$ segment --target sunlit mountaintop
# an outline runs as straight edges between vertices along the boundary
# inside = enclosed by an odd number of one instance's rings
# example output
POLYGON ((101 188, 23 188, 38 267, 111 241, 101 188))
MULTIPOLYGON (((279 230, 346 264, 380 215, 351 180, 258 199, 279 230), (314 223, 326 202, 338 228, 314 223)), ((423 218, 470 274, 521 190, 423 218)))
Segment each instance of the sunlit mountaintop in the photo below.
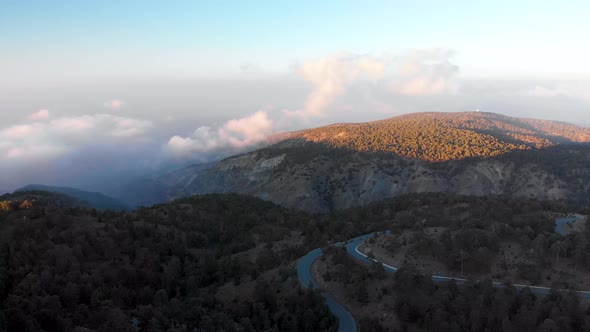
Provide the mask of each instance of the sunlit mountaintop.
POLYGON ((492 157, 515 150, 539 149, 566 143, 590 142, 590 129, 556 121, 515 118, 493 113, 477 112, 445 113, 433 113, 414 113, 375 122, 348 124, 336 124, 292 133, 286 136, 291 139, 301 138, 307 141, 322 142, 334 147, 348 148, 360 151, 369 151, 392 152, 404 157, 421 159, 435 162, 462 159, 472 157, 492 157))

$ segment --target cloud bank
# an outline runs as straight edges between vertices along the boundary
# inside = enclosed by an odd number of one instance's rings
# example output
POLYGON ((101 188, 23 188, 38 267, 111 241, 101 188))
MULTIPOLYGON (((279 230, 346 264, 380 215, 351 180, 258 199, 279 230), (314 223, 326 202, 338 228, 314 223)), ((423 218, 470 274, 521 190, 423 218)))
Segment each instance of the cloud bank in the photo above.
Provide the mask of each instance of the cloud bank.
POLYGON ((563 97, 577 99, 588 102, 590 102, 590 84, 586 83, 586 84, 579 82, 569 82, 565 83, 555 84, 551 86, 541 85, 537 85, 533 88, 526 91, 525 95, 535 97, 563 97))
POLYGON ((370 79, 375 79, 379 78, 383 75, 385 68, 385 62, 365 56, 339 55, 315 61, 309 61, 304 63, 300 69, 300 73, 303 79, 313 85, 314 89, 312 93, 307 97, 303 109, 294 111, 287 111, 287 114, 308 117, 315 117, 322 116, 327 107, 331 105, 336 98, 346 92, 347 87, 359 78, 370 79))
POLYGON ((201 152, 209 152, 214 150, 227 149, 238 149, 245 148, 263 142, 273 131, 274 123, 265 111, 259 111, 251 115, 243 118, 230 120, 220 128, 216 129, 207 126, 203 126, 196 129, 192 135, 188 137, 183 137, 176 135, 169 139, 167 146, 169 150, 178 156, 183 156, 201 152))
MULTIPOLYGON (((66 153, 81 149, 90 144, 116 143, 122 140, 130 140, 138 138, 152 128, 153 124, 148 121, 129 118, 106 114, 97 114, 56 118, 52 120, 43 122, 39 121, 7 127, 0 130, 0 161, 10 162, 37 161, 57 157, 66 153)), ((49 117, 30 116, 33 120, 46 119, 49 117)))
POLYGON ((307 98, 302 109, 293 111, 288 110, 284 112, 290 116, 298 116, 306 118, 323 116, 338 97, 346 93, 347 89, 352 85, 359 82, 371 82, 386 86, 388 92, 395 95, 414 96, 424 96, 454 94, 458 92, 458 84, 456 78, 460 68, 452 63, 453 51, 446 48, 434 48, 430 49, 419 49, 406 52, 398 56, 363 56, 339 55, 315 61, 304 62, 300 70, 302 78, 313 85, 314 89, 307 98))
POLYGON ((125 106, 125 102, 117 99, 112 99, 114 100, 105 101, 103 104, 104 107, 108 109, 116 110, 121 108, 125 106))
POLYGON ((34 121, 38 120, 42 120, 47 119, 50 117, 50 114, 48 110, 46 109, 42 109, 34 113, 29 116, 29 119, 34 121))
POLYGON ((393 63, 397 71, 390 77, 389 90, 400 95, 421 96, 449 94, 457 94, 459 86, 456 77, 460 69, 451 62, 454 52, 446 48, 434 48, 410 51, 394 59, 393 63))

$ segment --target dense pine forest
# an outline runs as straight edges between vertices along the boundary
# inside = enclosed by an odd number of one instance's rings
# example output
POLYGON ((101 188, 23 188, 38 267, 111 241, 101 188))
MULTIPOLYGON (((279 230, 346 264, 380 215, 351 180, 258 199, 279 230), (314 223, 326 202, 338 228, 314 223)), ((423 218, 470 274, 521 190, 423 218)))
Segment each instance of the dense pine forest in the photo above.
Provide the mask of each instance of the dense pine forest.
POLYGON ((555 232, 554 221, 559 215, 550 213, 540 202, 529 201, 526 206, 519 206, 509 203, 500 204, 495 200, 484 200, 475 204, 466 201, 444 207, 435 206, 438 216, 424 211, 400 214, 392 232, 367 242, 365 248, 369 251, 376 250, 390 257, 397 256, 403 264, 420 269, 419 264, 428 263, 423 272, 434 273, 433 269, 438 268, 458 277, 472 277, 477 278, 489 276, 501 281, 512 280, 532 284, 563 288, 590 288, 590 224, 582 222, 568 234, 562 235, 555 232))
MULTIPOLYGON (((588 302, 573 292, 577 289, 587 290, 589 285, 572 283, 571 273, 587 277, 590 272, 588 249, 590 226, 564 236, 554 233, 553 220, 546 213, 547 203, 528 201, 513 202, 499 198, 491 199, 437 197, 439 201, 432 201, 436 196, 427 196, 413 197, 417 200, 400 210, 390 207, 383 210, 384 215, 395 214, 395 223, 391 228, 391 235, 370 240, 362 250, 382 261, 384 256, 377 254, 370 242, 385 241, 387 255, 393 255, 407 245, 412 254, 421 258, 401 261, 394 265, 401 268, 394 274, 386 273, 380 264, 364 265, 352 258, 341 248, 329 248, 314 269, 320 277, 320 284, 351 310, 359 322, 361 331, 584 331, 590 329, 590 309, 588 302), (491 268, 499 258, 500 244, 507 240, 514 246, 526 248, 517 254, 522 256, 514 276, 520 282, 533 285, 544 282, 553 289, 547 295, 537 294, 526 288, 519 290, 511 285, 511 279, 498 277, 491 268), (434 283, 428 270, 432 260, 438 260, 450 268, 450 275, 461 277, 458 271, 465 270, 466 283, 459 285, 455 281, 434 283), (493 286, 492 279, 505 283, 503 287, 493 286), (553 271, 558 278, 544 280, 553 271), (556 256, 562 262, 560 267, 555 266, 556 256), (431 231, 446 229, 437 235, 431 231)), ((559 210, 558 206, 551 206, 554 211, 559 210)))
POLYGON ((289 138, 302 138, 308 141, 327 143, 330 147, 345 148, 361 151, 391 152, 403 157, 419 159, 436 162, 477 157, 491 157, 518 150, 540 149, 562 143, 590 142, 590 129, 552 121, 518 119, 492 113, 472 112, 462 113, 416 113, 376 122, 355 124, 338 124, 307 130, 292 134, 289 138))
MULTIPOLYGON (((0 223, 0 330, 17 331, 73 331, 81 327, 99 331, 191 331, 195 329, 203 331, 260 331, 264 330, 301 331, 336 330, 337 323, 317 293, 301 289, 295 276, 292 262, 312 247, 301 235, 309 222, 272 204, 246 197, 229 195, 200 197, 138 210, 130 214, 51 206, 18 206, 0 223)), ((308 232, 318 232, 312 224, 308 232)))
MULTIPOLYGON (((435 224, 448 224, 459 215, 469 214, 468 222, 456 222, 454 227, 489 230, 491 224, 509 216, 537 215, 545 211, 562 212, 572 208, 555 203, 494 197, 453 196, 441 194, 416 194, 403 196, 370 206, 339 211, 328 214, 309 214, 291 211, 262 200, 233 194, 197 196, 126 213, 65 206, 60 195, 52 202, 52 194, 46 194, 43 200, 38 192, 3 197, 11 209, 3 213, 0 222, 0 330, 15 331, 187 331, 309 331, 336 330, 338 324, 317 292, 302 290, 295 273, 295 262, 310 250, 370 232, 418 227, 424 218, 435 224)), ((521 237, 552 228, 541 217, 534 221, 516 217, 510 223, 523 225, 514 228, 514 236, 521 237)), ((416 311, 410 315, 414 325, 425 326, 428 315, 416 311)), ((381 325, 374 317, 357 317, 365 324, 381 325)), ((352 260, 351 275, 367 267, 352 260)), ((384 308, 381 314, 402 315, 402 311, 384 308)), ((460 307, 456 315, 467 315, 460 307)), ((381 274, 376 270, 366 277, 381 274)))
POLYGON ((587 304, 572 292, 560 292, 552 291, 546 296, 534 294, 530 289, 518 290, 509 284, 501 288, 493 286, 489 278, 477 281, 471 280, 460 286, 454 281, 434 284, 429 275, 422 274, 411 268, 402 268, 394 274, 386 274, 379 265, 367 266, 361 265, 341 250, 330 249, 319 264, 324 272, 322 284, 332 292, 338 294, 337 299, 352 309, 358 319, 361 331, 503 331, 507 332, 520 331, 585 331, 590 329, 590 311, 587 304))

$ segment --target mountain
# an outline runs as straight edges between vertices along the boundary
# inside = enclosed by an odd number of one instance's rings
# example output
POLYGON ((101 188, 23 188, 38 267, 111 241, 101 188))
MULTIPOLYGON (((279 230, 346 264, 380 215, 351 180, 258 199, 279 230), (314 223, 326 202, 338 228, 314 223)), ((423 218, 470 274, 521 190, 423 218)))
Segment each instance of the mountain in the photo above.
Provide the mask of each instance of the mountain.
POLYGON ((141 178, 123 184, 115 188, 108 192, 109 195, 127 204, 132 207, 145 206, 149 206, 169 200, 172 197, 180 197, 189 196, 190 193, 185 194, 184 186, 191 186, 193 180, 197 178, 216 164, 213 163, 207 163, 203 164, 197 164, 188 166, 181 169, 158 176, 141 178), (177 182, 180 178, 184 182, 177 182))
POLYGON ((109 210, 120 211, 127 210, 129 207, 124 203, 113 198, 97 192, 88 192, 73 188, 49 186, 36 184, 30 184, 16 191, 43 191, 63 194, 74 198, 82 202, 86 202, 88 207, 95 208, 99 210, 109 210))
POLYGON ((17 191, 13 193, 8 193, 0 196, 0 217, 2 217, 2 213, 20 210, 25 210, 30 208, 43 207, 69 207, 88 208, 90 207, 88 203, 67 195, 61 193, 44 191, 31 190, 29 191, 17 191))
POLYGON ((465 112, 461 113, 414 113, 376 122, 353 124, 338 124, 292 133, 286 137, 291 140, 299 140, 307 142, 320 142, 332 147, 349 149, 364 152, 390 152, 406 158, 412 158, 435 162, 463 159, 473 157, 491 157, 517 150, 539 149, 570 142, 590 142, 590 129, 555 121, 515 118, 493 113, 475 112, 465 112))
POLYGON ((252 152, 228 158, 208 168, 186 168, 153 180, 161 186, 162 199, 167 200, 195 194, 236 192, 256 196, 290 208, 316 212, 322 212, 367 204, 403 194, 421 192, 441 192, 470 195, 505 195, 521 197, 579 202, 588 202, 590 197, 590 129, 553 121, 514 118, 492 113, 467 112, 463 113, 421 113, 405 115, 381 121, 357 124, 337 124, 324 127, 283 134, 279 142, 252 152))

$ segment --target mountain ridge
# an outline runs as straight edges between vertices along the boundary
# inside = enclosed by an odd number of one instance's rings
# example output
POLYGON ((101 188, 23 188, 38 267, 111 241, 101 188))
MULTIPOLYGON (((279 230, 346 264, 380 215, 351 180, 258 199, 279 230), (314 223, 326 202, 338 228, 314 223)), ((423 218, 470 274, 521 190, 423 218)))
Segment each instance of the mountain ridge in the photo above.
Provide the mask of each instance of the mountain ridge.
MULTIPOLYGON (((256 196, 290 208, 315 212, 323 212, 373 203, 387 198, 409 193, 436 192, 470 195, 503 195, 531 198, 568 201, 584 201, 590 198, 590 181, 590 143, 590 129, 546 120, 519 119, 491 113, 469 112, 465 113, 419 113, 363 124, 340 124, 283 134, 275 144, 250 152, 229 157, 211 166, 187 168, 153 179, 157 186, 151 201, 164 201, 197 194, 218 193, 238 193, 256 196), (375 133, 373 148, 357 149, 348 141, 335 138, 343 128, 367 127, 383 124, 380 131, 350 131, 365 139, 375 133), (437 151, 461 158, 436 161, 429 160, 428 156, 437 151), (417 139, 422 144, 432 141, 437 144, 427 149, 415 149, 411 143, 417 139), (391 149, 380 149, 378 143, 390 144, 396 137, 406 138, 391 149), (451 140, 455 134, 466 134, 468 139, 451 140), (412 157, 410 152, 423 152, 420 158, 412 157), (428 135, 442 128, 443 135, 428 135), (523 135, 508 139, 506 134, 523 135), (407 147, 404 153, 395 153, 403 147, 407 147), (459 124, 470 129, 458 129, 459 124), (489 156, 482 153, 489 150, 489 156), (497 144, 490 147, 489 142, 497 144)), ((139 186, 126 194, 139 196, 147 192, 139 186)))
POLYGON ((87 203, 89 207, 95 208, 101 210, 111 210, 122 211, 130 209, 126 204, 116 199, 98 192, 91 192, 69 187, 53 186, 38 184, 29 184, 15 191, 15 192, 28 191, 43 191, 63 194, 74 198, 80 201, 87 203))
POLYGON ((490 157, 517 150, 539 149, 564 143, 583 142, 590 142, 590 129, 577 126, 563 122, 525 118, 521 119, 494 113, 482 112, 425 112, 407 114, 387 119, 364 123, 336 124, 288 133, 285 140, 302 139, 306 141, 321 142, 333 147, 340 147, 369 152, 392 152, 404 157, 436 162, 463 159, 473 157, 490 157))
MULTIPOLYGON (((590 165, 590 130, 567 124, 543 120, 519 119, 491 113, 469 112, 465 113, 419 113, 363 124, 333 125, 286 134, 284 139, 265 148, 224 159, 207 171, 178 178, 177 191, 169 190, 174 198, 194 194, 235 192, 257 196, 287 207, 316 212, 322 212, 367 204, 398 195, 417 192, 443 192, 470 195, 488 195, 501 194, 540 199, 583 201, 590 189, 578 180, 590 177, 590 171, 586 165, 590 165), (470 128, 468 133, 474 137, 467 146, 472 151, 485 151, 488 140, 477 140, 485 135, 475 130, 495 129, 494 134, 514 133, 528 135, 518 145, 510 146, 507 140, 495 140, 500 148, 491 156, 476 155, 434 162, 425 158, 414 158, 385 149, 358 149, 334 138, 344 129, 408 121, 416 127, 422 119, 426 119, 426 130, 404 130, 397 136, 409 138, 425 136, 419 132, 432 132, 441 128, 451 128, 451 133, 465 133, 449 125, 454 119, 470 128), (567 164, 558 162, 567 159, 567 164)), ((434 147, 428 151, 444 150, 449 147, 461 150, 464 146, 456 141, 444 140, 444 135, 435 138, 441 147, 434 147)), ((397 134, 387 126, 376 132, 376 137, 383 137, 389 133, 397 134)), ((355 131, 360 137, 368 131, 355 131)))

